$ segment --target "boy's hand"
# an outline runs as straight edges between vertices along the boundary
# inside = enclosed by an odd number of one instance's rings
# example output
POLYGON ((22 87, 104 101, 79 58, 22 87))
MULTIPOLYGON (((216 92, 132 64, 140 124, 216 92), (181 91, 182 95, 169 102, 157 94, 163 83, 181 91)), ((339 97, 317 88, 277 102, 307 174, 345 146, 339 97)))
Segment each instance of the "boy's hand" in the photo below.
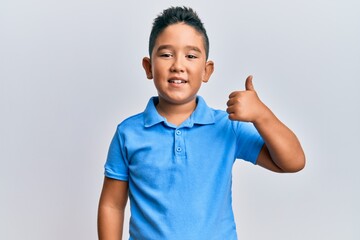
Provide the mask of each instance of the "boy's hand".
POLYGON ((227 103, 228 108, 227 109, 227 113, 229 113, 229 119, 238 121, 251 122, 255 123, 266 113, 268 108, 262 103, 257 94, 254 88, 252 81, 252 77, 251 75, 247 77, 245 84, 245 91, 234 91, 229 95, 229 99, 227 103))

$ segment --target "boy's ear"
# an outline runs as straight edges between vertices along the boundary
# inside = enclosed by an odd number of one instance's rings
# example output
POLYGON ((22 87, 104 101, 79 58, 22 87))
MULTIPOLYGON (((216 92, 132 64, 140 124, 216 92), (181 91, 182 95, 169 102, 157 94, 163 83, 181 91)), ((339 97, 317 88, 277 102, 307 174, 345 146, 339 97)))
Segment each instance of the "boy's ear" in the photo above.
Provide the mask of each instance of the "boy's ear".
POLYGON ((204 83, 208 82, 214 70, 214 62, 212 61, 207 61, 205 66, 205 70, 203 78, 203 82, 206 82, 204 83))
POLYGON ((148 79, 152 79, 153 77, 152 72, 151 59, 147 57, 144 57, 142 61, 142 65, 145 71, 146 75, 148 79))

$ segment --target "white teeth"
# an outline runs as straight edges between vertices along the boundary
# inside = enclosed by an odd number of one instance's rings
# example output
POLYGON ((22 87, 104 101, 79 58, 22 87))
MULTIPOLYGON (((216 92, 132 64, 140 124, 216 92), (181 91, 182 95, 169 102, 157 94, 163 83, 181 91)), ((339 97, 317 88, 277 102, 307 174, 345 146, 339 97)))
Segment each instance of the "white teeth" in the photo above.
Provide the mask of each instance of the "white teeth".
POLYGON ((181 80, 169 80, 170 83, 181 84, 181 83, 185 83, 187 81, 181 80))

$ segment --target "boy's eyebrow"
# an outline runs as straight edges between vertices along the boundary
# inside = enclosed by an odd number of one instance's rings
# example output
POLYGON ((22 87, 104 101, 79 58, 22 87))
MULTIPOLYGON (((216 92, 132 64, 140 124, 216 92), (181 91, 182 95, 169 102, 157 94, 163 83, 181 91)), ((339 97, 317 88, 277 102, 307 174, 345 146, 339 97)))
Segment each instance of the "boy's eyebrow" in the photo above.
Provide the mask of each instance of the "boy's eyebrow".
POLYGON ((195 46, 190 46, 190 45, 185 48, 187 48, 191 50, 198 51, 196 52, 202 53, 201 49, 195 46))
POLYGON ((170 49, 173 47, 170 45, 160 45, 157 49, 157 51, 160 51, 164 49, 170 49))
MULTIPOLYGON (((174 46, 170 45, 164 44, 166 45, 161 45, 157 48, 156 52, 157 50, 157 52, 162 50, 165 49, 173 49, 173 47, 174 46)), ((189 45, 184 48, 192 50, 199 52, 200 53, 202 53, 201 49, 195 46, 189 45)))

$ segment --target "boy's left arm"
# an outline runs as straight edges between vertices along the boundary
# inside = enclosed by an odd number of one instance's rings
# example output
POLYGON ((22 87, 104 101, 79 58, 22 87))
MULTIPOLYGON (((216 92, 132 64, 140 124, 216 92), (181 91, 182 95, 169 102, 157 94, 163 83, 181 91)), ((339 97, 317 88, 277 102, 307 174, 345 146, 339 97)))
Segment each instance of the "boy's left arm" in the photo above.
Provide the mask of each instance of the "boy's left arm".
POLYGON ((305 164, 305 156, 303 150, 299 141, 293 132, 280 121, 265 104, 261 102, 252 84, 252 76, 249 76, 246 80, 245 86, 247 90, 243 91, 236 91, 230 94, 229 98, 227 111, 229 114, 229 119, 239 121, 252 122, 264 140, 265 144, 260 153, 257 160, 257 164, 272 171, 279 172, 297 172, 304 168, 305 164))

